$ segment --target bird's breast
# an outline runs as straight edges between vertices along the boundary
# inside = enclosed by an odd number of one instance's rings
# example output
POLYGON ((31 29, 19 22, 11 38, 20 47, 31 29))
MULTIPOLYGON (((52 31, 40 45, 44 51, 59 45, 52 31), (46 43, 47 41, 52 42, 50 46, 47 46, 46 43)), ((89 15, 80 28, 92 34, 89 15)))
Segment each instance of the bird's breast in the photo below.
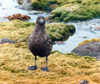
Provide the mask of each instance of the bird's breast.
POLYGON ((37 33, 34 34, 34 33, 30 36, 29 41, 29 45, 32 47, 36 47, 34 48, 38 47, 37 48, 41 46, 43 46, 44 42, 45 44, 46 39, 47 39, 45 34, 37 33))

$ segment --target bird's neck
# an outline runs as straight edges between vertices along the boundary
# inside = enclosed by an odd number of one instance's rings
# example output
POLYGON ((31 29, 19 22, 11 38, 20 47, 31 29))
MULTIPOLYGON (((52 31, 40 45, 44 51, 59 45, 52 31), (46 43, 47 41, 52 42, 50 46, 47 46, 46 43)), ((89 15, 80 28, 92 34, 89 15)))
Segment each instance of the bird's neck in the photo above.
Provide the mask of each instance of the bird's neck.
POLYGON ((38 32, 40 32, 45 34, 46 33, 45 26, 46 25, 36 25, 35 30, 33 31, 38 32))

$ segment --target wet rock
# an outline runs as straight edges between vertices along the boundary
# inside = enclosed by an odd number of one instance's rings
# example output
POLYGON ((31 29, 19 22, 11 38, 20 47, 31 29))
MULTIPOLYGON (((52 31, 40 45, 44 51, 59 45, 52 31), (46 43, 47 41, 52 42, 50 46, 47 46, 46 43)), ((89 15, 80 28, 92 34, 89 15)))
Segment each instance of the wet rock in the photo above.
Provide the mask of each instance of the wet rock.
POLYGON ((83 80, 78 84, 88 84, 88 81, 87 80, 83 80))
POLYGON ((85 35, 83 38, 87 38, 85 35))
POLYGON ((56 41, 53 43, 58 44, 64 44, 64 41, 56 41))
POLYGON ((42 14, 44 12, 40 11, 32 11, 27 14, 33 15, 42 14))
POLYGON ((22 15, 18 13, 16 14, 14 14, 11 16, 6 17, 10 20, 14 20, 17 19, 21 20, 26 21, 31 19, 31 17, 26 15, 22 15))
POLYGON ((0 44, 9 43, 19 43, 17 42, 6 38, 2 38, 1 40, 0 38, 0 44))
POLYGON ((32 9, 31 4, 31 0, 20 0, 22 1, 19 0, 19 2, 17 2, 22 4, 19 6, 19 8, 27 10, 31 10, 32 9))
POLYGON ((75 48, 76 49, 72 50, 72 53, 75 53, 81 56, 90 56, 99 57, 100 55, 100 43, 98 42, 89 42, 91 43, 87 43, 75 48))
POLYGON ((24 2, 31 3, 31 0, 17 0, 19 4, 23 4, 24 2))
POLYGON ((2 10, 6 10, 8 8, 2 8, 2 10))
POLYGON ((0 2, 0 7, 2 5, 0 2))
POLYGON ((17 0, 18 4, 21 4, 19 5, 23 4, 24 0, 17 0))
POLYGON ((18 8, 26 10, 31 10, 32 8, 31 7, 31 3, 25 3, 19 6, 21 7, 18 8))

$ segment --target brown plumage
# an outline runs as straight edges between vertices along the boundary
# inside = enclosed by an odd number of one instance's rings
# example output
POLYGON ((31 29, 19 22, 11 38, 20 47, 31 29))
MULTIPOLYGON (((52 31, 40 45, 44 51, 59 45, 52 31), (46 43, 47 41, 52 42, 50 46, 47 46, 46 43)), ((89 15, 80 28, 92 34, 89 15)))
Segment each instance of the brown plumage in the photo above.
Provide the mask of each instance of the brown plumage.
POLYGON ((44 71, 49 71, 47 67, 47 64, 48 56, 50 53, 52 49, 52 42, 50 37, 46 34, 45 25, 45 18, 43 16, 39 16, 36 21, 36 26, 34 30, 30 36, 28 44, 30 50, 35 57, 35 66, 32 66, 28 68, 31 70, 36 70, 37 69, 36 62, 36 58, 37 56, 42 57, 46 57, 46 67, 44 68, 40 68, 44 71))

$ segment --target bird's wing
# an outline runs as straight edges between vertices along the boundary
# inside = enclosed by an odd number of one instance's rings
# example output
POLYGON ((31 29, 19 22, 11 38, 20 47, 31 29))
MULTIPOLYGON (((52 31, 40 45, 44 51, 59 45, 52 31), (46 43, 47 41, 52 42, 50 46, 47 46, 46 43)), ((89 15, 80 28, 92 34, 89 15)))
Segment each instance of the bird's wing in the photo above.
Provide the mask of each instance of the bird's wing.
POLYGON ((47 39, 46 43, 47 41, 47 45, 50 51, 52 50, 52 46, 53 44, 51 39, 49 35, 47 35, 47 39))
POLYGON ((53 44, 50 36, 48 34, 47 37, 47 41, 49 45, 52 45, 53 44))

